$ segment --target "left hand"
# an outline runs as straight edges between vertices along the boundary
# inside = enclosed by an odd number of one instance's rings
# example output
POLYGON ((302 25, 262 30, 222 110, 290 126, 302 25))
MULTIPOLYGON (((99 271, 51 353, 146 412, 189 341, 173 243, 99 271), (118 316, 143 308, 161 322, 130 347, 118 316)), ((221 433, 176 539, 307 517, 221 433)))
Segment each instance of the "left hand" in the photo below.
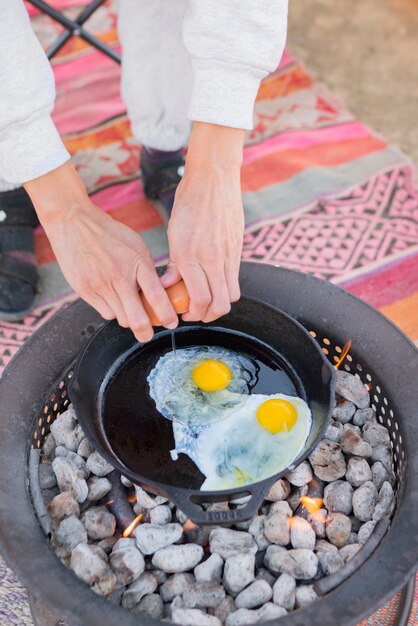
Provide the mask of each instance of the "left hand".
POLYGON ((240 291, 238 279, 244 229, 244 218, 241 194, 240 172, 245 131, 202 123, 195 123, 190 141, 184 176, 177 189, 173 210, 168 229, 170 260, 166 274, 161 278, 165 288, 183 278, 190 297, 189 312, 183 315, 184 321, 197 321, 210 322, 229 312, 232 304, 240 298, 240 291))

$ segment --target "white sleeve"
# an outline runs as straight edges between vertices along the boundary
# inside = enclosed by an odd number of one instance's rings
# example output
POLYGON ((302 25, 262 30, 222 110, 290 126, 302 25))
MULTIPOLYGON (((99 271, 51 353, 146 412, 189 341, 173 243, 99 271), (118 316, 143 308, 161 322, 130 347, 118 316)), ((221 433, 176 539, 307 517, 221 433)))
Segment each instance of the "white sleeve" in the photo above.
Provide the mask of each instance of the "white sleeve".
POLYGON ((19 185, 47 173, 61 165, 69 159, 69 154, 64 146, 51 117, 55 96, 54 76, 46 55, 31 28, 29 17, 21 0, 0 0, 0 179, 8 183, 19 185))
POLYGON ((253 107, 261 80, 277 67, 284 49, 287 27, 287 0, 190 0, 184 21, 183 34, 184 42, 191 59, 193 74, 193 87, 188 117, 193 120, 206 122, 239 128, 249 129, 253 127, 253 107))

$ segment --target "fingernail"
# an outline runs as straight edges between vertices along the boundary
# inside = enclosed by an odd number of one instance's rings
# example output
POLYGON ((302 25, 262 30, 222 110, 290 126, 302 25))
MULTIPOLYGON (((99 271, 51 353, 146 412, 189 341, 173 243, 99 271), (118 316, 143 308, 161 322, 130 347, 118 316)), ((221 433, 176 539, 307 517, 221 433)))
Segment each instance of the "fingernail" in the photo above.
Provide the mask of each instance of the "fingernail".
POLYGON ((178 324, 178 320, 176 321, 171 323, 167 325, 167 328, 171 330, 175 330, 173 329, 177 328, 178 324))

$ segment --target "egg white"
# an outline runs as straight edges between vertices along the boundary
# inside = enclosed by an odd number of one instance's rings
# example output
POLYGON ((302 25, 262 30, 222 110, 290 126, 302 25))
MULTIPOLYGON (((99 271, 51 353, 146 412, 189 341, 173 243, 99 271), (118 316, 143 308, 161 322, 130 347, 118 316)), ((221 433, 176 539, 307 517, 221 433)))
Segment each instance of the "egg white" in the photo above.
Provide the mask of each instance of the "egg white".
POLYGON ((192 428, 178 422, 173 422, 175 444, 174 459, 180 453, 186 453, 206 477, 200 490, 219 490, 230 489, 253 483, 275 475, 289 466, 298 456, 303 449, 311 427, 311 412, 307 404, 301 398, 278 394, 268 395, 254 394, 247 397, 224 419, 213 424, 192 428), (256 411, 262 403, 273 398, 282 399, 292 403, 297 412, 297 421, 289 431, 272 434, 261 426, 256 417, 256 411))
POLYGON ((222 347, 210 346, 196 346, 176 350, 176 352, 169 352, 160 358, 148 377, 150 395, 155 402, 157 410, 169 420, 175 420, 191 427, 212 423, 223 419, 239 405, 243 402, 257 381, 258 368, 257 364, 245 356, 222 347), (192 376, 193 369, 204 360, 216 360, 222 362, 231 370, 232 380, 226 389, 208 393, 201 390, 195 385, 192 376))

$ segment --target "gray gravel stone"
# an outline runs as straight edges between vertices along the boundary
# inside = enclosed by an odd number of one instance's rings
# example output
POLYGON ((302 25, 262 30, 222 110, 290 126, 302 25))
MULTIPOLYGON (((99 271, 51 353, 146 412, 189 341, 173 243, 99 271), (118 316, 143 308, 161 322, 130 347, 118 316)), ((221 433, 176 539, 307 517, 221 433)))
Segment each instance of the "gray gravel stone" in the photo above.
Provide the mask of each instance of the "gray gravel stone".
POLYGON ((181 525, 177 523, 172 523, 164 525, 143 523, 139 525, 134 532, 137 546, 143 554, 150 555, 179 541, 184 533, 181 525))
POLYGON ((353 494, 353 510, 354 514, 360 521, 365 522, 371 520, 373 515, 377 499, 377 490, 373 482, 367 481, 360 486, 353 494))
POLYGON ((265 566, 268 570, 274 574, 282 573, 281 572, 282 555, 286 552, 286 548, 280 546, 274 545, 270 545, 267 549, 264 558, 263 562, 265 566))
POLYGON ((299 580, 308 580, 315 577, 317 573, 318 561, 317 557, 312 550, 303 549, 298 549, 284 550, 283 552, 274 554, 274 568, 277 568, 279 573, 286 573, 299 580))
POLYGON ((222 578, 223 563, 223 559, 218 553, 214 553, 205 561, 204 561, 195 567, 194 574, 197 582, 207 582, 220 583, 222 578))
POLYGON ((378 445, 375 447, 373 447, 373 453, 371 458, 372 462, 380 461, 381 463, 388 473, 391 473, 393 468, 393 460, 391 448, 386 445, 378 445))
POLYGON ((162 525, 169 524, 172 518, 172 514, 171 510, 168 506, 164 505, 158 505, 150 510, 150 518, 151 524, 158 525, 162 525))
POLYGON ((82 471, 76 466, 74 462, 62 457, 57 457, 52 461, 52 466, 61 492, 70 491, 78 502, 82 503, 86 500, 88 493, 88 487, 82 471))
POLYGON ((291 519, 290 532, 290 540, 293 548, 305 548, 313 550, 315 546, 316 538, 315 532, 308 521, 299 516, 295 516, 291 519))
POLYGON ((69 450, 63 446, 57 446, 55 452, 55 456, 67 459, 81 471, 84 478, 86 479, 89 477, 90 473, 86 465, 86 462, 83 457, 82 457, 75 452, 69 450))
POLYGON ((228 616, 236 610, 236 606, 234 600, 231 596, 226 596, 220 605, 213 610, 213 614, 223 623, 225 622, 228 616))
POLYGON ((342 451, 347 454, 351 454, 362 457, 371 457, 373 452, 372 447, 366 442, 350 427, 344 429, 340 439, 340 443, 342 451))
POLYGON ((293 609, 295 602, 296 582, 294 578, 290 575, 284 572, 277 580, 273 587, 273 599, 274 603, 288 610, 293 609))
POLYGON ((91 445, 87 438, 83 438, 80 442, 80 443, 77 449, 77 454, 85 459, 86 459, 91 455, 94 450, 91 445))
POLYGON ((225 589, 219 584, 208 582, 198 582, 188 587, 183 594, 183 601, 186 608, 215 608, 221 604, 225 597, 225 589))
POLYGON ((87 544, 87 533, 85 528, 81 521, 74 514, 61 521, 55 532, 55 539, 58 544, 63 547, 68 554, 70 554, 78 544, 87 544))
POLYGON ((273 603, 269 602, 262 607, 257 610, 258 620, 263 623, 270 620, 277 619, 286 615, 287 613, 286 609, 273 603))
POLYGON ((51 424, 50 429, 57 446, 64 445, 67 449, 75 452, 84 436, 83 432, 77 421, 74 410, 71 406, 68 410, 63 413, 51 424))
POLYGON ((239 593, 235 600, 236 608, 245 608, 250 609, 259 607, 269 601, 273 595, 273 591, 270 585, 264 580, 256 580, 239 593))
POLYGON ((39 465, 39 482, 41 489, 46 489, 54 487, 57 483, 56 477, 54 472, 52 468, 52 463, 48 462, 44 462, 39 465))
POLYGON ((296 602, 295 604, 296 608, 303 608, 308 606, 314 602, 318 597, 316 593, 311 585, 302 585, 296 588, 296 602))
POLYGON ((168 577, 168 575, 164 572, 162 570, 156 569, 153 568, 152 571, 153 574, 156 578, 159 586, 160 585, 164 584, 167 581, 168 577))
POLYGON ((390 437, 388 429, 374 420, 366 423, 363 429, 363 439, 367 442, 373 447, 377 446, 382 445, 390 446, 390 437))
POLYGON ((338 443, 339 443, 341 436, 343 432, 343 424, 337 421, 331 420, 331 421, 327 429, 325 434, 325 438, 333 442, 338 443))
POLYGON ((74 515, 79 516, 80 512, 80 508, 79 504, 70 491, 65 491, 54 497, 49 503, 47 507, 48 513, 55 522, 59 522, 65 518, 74 515))
POLYGON ((368 463, 364 458, 356 457, 349 458, 346 475, 346 480, 354 487, 358 487, 363 483, 372 479, 372 471, 368 463))
POLYGON ((307 461, 303 461, 294 469, 290 471, 286 474, 286 478, 290 484, 300 487, 308 483, 312 480, 313 475, 311 466, 307 461))
POLYGON ((100 549, 94 546, 83 544, 79 544, 72 552, 70 563, 70 567, 78 577, 92 587, 93 591, 103 596, 107 596, 115 590, 117 583, 117 579, 105 559, 100 557, 100 549))
POLYGON ((223 583, 226 590, 230 595, 235 596, 255 579, 255 575, 254 571, 255 565, 255 555, 247 552, 234 555, 226 559, 224 568, 223 583))
POLYGON ((323 439, 314 450, 309 457, 310 462, 317 477, 326 482, 331 482, 341 478, 345 475, 346 469, 346 464, 345 459, 339 444, 323 439))
POLYGON ((139 604, 135 606, 132 612, 138 614, 145 616, 154 620, 159 620, 163 618, 164 614, 164 607, 163 602, 161 598, 158 594, 150 594, 143 597, 139 604))
POLYGON ((122 600, 122 606, 127 609, 131 609, 141 601, 143 597, 154 592, 157 588, 157 583, 156 579, 151 572, 143 572, 128 588, 123 595, 122 600))
POLYGON ((171 621, 182 626, 222 626, 221 621, 216 617, 208 614, 198 609, 176 608, 172 612, 171 621))
POLYGON ((362 525, 358 533, 358 540, 360 544, 364 545, 371 535, 374 530, 375 527, 377 522, 372 520, 370 520, 362 525))
POLYGON ((347 544, 351 533, 351 519, 342 513, 331 513, 326 528, 326 534, 329 541, 339 548, 347 544))
POLYGON ((356 411, 356 408, 352 401, 342 400, 337 403, 333 410, 332 417, 336 420, 343 424, 350 422, 356 411))
POLYGON ((218 553, 224 559, 245 552, 252 554, 256 553, 258 549, 257 545, 253 537, 249 533, 225 528, 216 528, 211 531, 209 541, 211 553, 218 553))
POLYGON ((388 473, 387 471, 380 461, 376 461, 372 466, 371 471, 372 480, 378 490, 382 487, 383 483, 388 479, 388 473))
MULTIPOLYGON (((135 488, 137 503, 140 508, 137 514, 141 513, 145 509, 151 509, 167 502, 167 498, 161 496, 157 496, 153 497, 140 487, 135 484, 135 488)), ((184 515, 184 521, 179 523, 183 524, 188 519, 184 515)))
POLYGON ((257 611, 248 609, 241 608, 236 611, 228 616, 225 623, 225 626, 243 626, 257 623, 260 619, 257 611))
POLYGON ((375 417, 375 411, 371 408, 366 408, 364 409, 358 409, 355 413, 353 419, 353 424, 357 426, 362 427, 369 421, 375 417))
MULTIPOLYGON (((300 506, 300 501, 302 497, 307 495, 309 490, 308 484, 293 490, 289 496, 286 501, 287 504, 293 512, 300 506)), ((267 514, 273 511, 266 511, 267 514)))
POLYGON ((314 516, 309 514, 308 518, 308 522, 309 522, 317 538, 324 538, 325 536, 326 523, 328 518, 328 511, 322 507, 314 516))
POLYGON ((189 573, 180 573, 168 578, 166 582, 161 586, 160 590, 160 594, 164 602, 169 602, 173 600, 176 596, 182 596, 188 588, 195 583, 195 579, 193 575, 189 573))
POLYGON ((116 534, 112 536, 104 538, 97 543, 97 546, 104 550, 105 554, 110 554, 115 544, 119 539, 120 537, 119 538, 116 534))
POLYGON ((126 477, 122 475, 121 474, 120 479, 122 484, 127 488, 129 488, 133 486, 133 484, 131 480, 126 477))
POLYGON ((338 370, 336 374, 336 393, 355 404, 359 408, 363 409, 368 407, 370 403, 370 396, 368 391, 359 378, 343 370, 338 370))
POLYGON ((388 481, 385 481, 382 486, 379 492, 377 503, 375 509, 373 513, 373 520, 377 522, 385 517, 390 517, 394 511, 395 503, 395 498, 393 489, 391 485, 388 481))
POLYGON ((262 567, 259 567, 256 576, 256 580, 265 580, 270 586, 274 586, 273 585, 276 580, 276 577, 272 574, 266 569, 262 567))
POLYGON ((352 502, 353 488, 349 482, 340 480, 338 480, 326 485, 324 492, 324 503, 329 512, 340 512, 349 515, 352 510, 352 502))
POLYGON ((338 552, 338 548, 333 544, 326 540, 321 539, 319 540, 318 540, 315 547, 315 551, 316 551, 318 555, 319 553, 332 552, 336 553, 338 552))
POLYGON ((109 558, 110 563, 117 577, 119 585, 124 586, 129 585, 135 581, 145 570, 145 562, 141 553, 137 548, 133 539, 127 538, 120 538, 115 544, 109 558))
POLYGON ((342 558, 344 562, 344 564, 348 562, 350 559, 354 557, 357 552, 361 549, 362 545, 358 543, 354 543, 356 544, 348 544, 340 549, 339 553, 342 558))
POLYGON ((112 487, 110 481, 106 478, 101 478, 96 476, 92 476, 87 482, 88 488, 88 500, 95 502, 99 500, 105 496, 110 491, 112 487))
POLYGON ((276 502, 271 508, 270 513, 266 518, 264 522, 264 534, 267 540, 275 544, 284 546, 289 544, 290 540, 290 528, 289 519, 291 516, 292 512, 286 501, 282 502, 276 502))
POLYGON ((104 505, 99 507, 91 507, 84 512, 81 519, 87 531, 89 538, 93 540, 100 540, 113 535, 116 529, 116 520, 113 514, 110 513, 104 505))
POLYGON ((56 443, 52 433, 49 433, 45 439, 42 446, 42 457, 43 461, 52 461, 55 456, 56 443))
POLYGON ((88 458, 86 464, 90 472, 99 477, 103 477, 113 471, 113 466, 109 463, 97 452, 93 452, 88 458))
POLYGON ((155 567, 160 569, 167 573, 178 573, 185 572, 192 569, 201 561, 204 552, 202 547, 196 544, 187 544, 185 545, 172 545, 157 551, 153 556, 152 563, 155 567))
POLYGON ((269 490, 267 494, 265 499, 268 501, 274 502, 282 500, 285 500, 288 496, 290 492, 290 486, 288 481, 284 478, 283 478, 276 481, 269 490))
POLYGON ((332 574, 336 572, 343 566, 344 562, 342 557, 337 550, 336 552, 326 551, 328 552, 321 552, 317 553, 318 560, 322 568, 324 575, 328 575, 332 574))
POLYGON ((249 532, 254 538, 257 544, 259 551, 265 550, 271 542, 266 538, 264 531, 264 527, 266 516, 264 515, 258 515, 252 520, 248 530, 249 532))

